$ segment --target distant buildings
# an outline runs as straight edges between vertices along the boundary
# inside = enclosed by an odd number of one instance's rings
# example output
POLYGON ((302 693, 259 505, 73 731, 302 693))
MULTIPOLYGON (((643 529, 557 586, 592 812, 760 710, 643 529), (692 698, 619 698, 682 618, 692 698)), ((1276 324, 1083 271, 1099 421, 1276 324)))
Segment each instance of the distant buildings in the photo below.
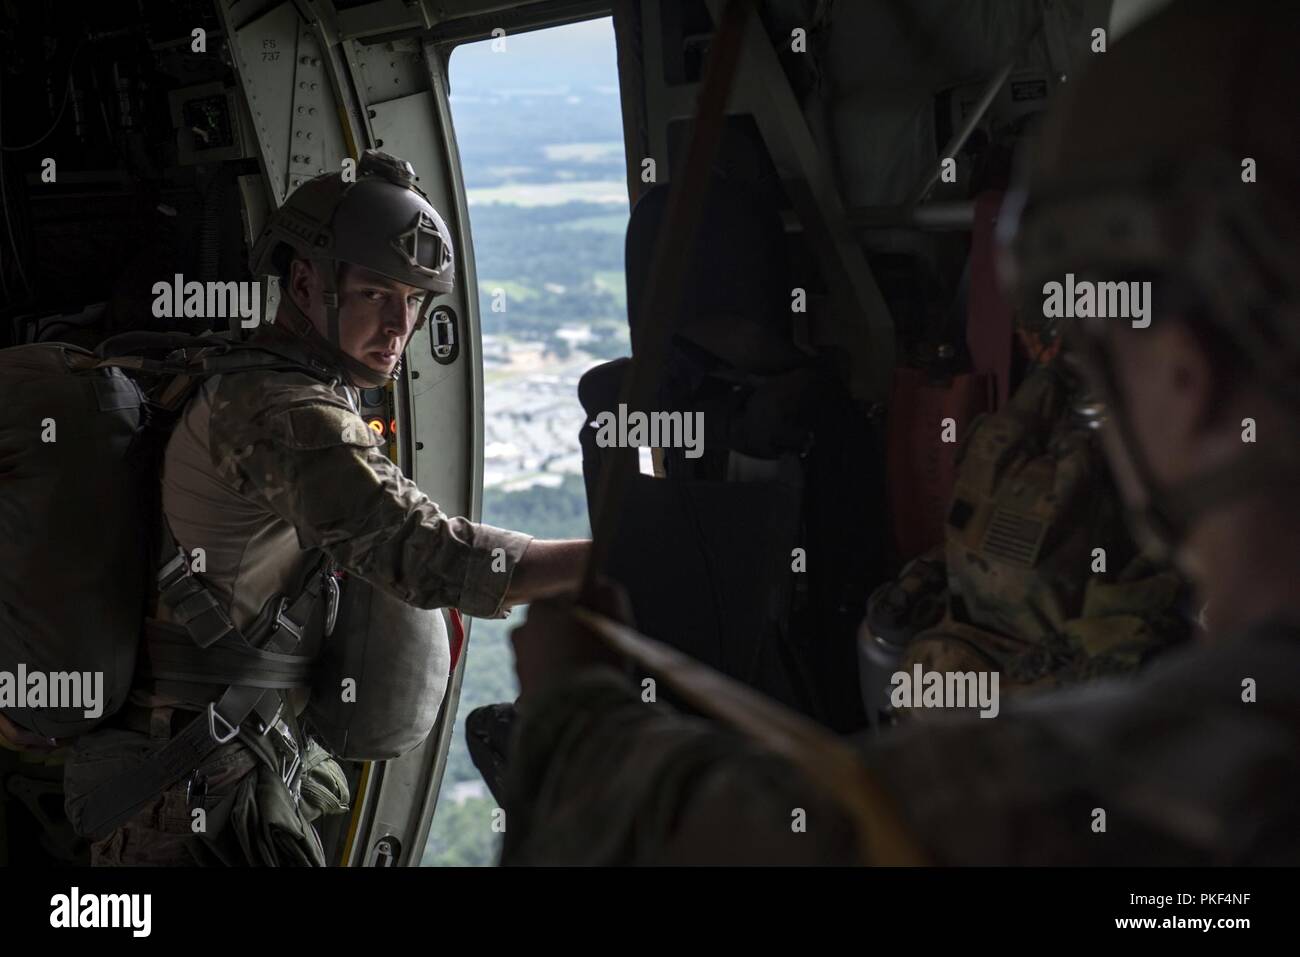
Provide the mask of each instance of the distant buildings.
MULTIPOLYGON (((483 335, 482 340, 486 373, 485 390, 485 414, 484 487, 516 492, 534 485, 559 486, 566 474, 582 475, 582 460, 578 436, 583 423, 583 412, 577 397, 577 381, 584 372, 601 361, 577 348, 564 360, 545 353, 543 343, 517 341, 505 336, 483 335)), ((565 328, 561 333, 576 345, 592 338, 589 328, 565 328)))

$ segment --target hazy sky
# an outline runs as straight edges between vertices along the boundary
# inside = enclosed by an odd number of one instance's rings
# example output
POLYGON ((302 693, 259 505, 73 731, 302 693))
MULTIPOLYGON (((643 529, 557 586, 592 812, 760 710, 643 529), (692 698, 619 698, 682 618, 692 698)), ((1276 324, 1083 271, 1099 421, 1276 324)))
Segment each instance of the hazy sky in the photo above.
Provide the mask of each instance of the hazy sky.
POLYGON ((470 95, 493 90, 517 88, 564 87, 575 90, 614 85, 617 81, 615 42, 611 18, 604 18, 545 30, 505 36, 505 51, 493 52, 491 39, 463 45, 454 49, 450 62, 451 94, 470 95))

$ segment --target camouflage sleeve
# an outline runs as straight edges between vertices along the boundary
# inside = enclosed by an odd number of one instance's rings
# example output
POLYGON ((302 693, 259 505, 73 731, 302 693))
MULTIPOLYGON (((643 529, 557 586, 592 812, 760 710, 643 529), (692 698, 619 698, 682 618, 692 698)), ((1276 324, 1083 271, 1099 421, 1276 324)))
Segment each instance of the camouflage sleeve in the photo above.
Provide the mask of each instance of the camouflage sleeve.
POLYGON ((590 668, 520 703, 519 725, 509 757, 504 798, 509 822, 503 846, 502 864, 772 864, 853 863, 855 845, 851 828, 835 806, 781 759, 708 721, 681 714, 665 703, 645 703, 623 676, 607 668, 590 668))
POLYGON ((324 384, 280 375, 230 388, 222 380, 214 398, 211 426, 211 455, 222 477, 242 494, 259 501, 294 527, 303 549, 321 548, 347 570, 419 608, 454 607, 476 617, 501 617, 509 582, 532 536, 448 516, 396 467, 380 449, 382 442, 344 400, 324 384))
MULTIPOLYGON (((593 668, 545 691, 535 702, 524 698, 506 776, 505 804, 509 822, 503 847, 502 864, 620 865, 639 864, 854 864, 852 828, 839 809, 794 767, 714 724, 677 713, 665 704, 644 704, 625 679, 610 670, 593 668)), ((1209 851, 1206 817, 1174 788, 1153 786, 1140 769, 1152 761, 1115 761, 1118 745, 1107 736, 1088 742, 1088 717, 1072 721, 1074 710, 1054 721, 1000 718, 997 730, 978 718, 950 717, 853 740, 866 766, 892 799, 909 836, 933 865, 1083 865, 1227 863, 1209 851), (1105 810, 1105 831, 1097 833, 1098 809, 1105 810)))
POLYGON ((1203 744, 1225 733, 1221 714, 1187 721, 1187 713, 1179 715, 1182 695, 1132 695, 1126 682, 1106 681, 1024 698, 991 720, 945 713, 874 737, 861 736, 854 740, 865 763, 889 795, 932 863, 940 865, 1119 866, 1123 865, 1200 866, 1233 863, 1216 851, 1221 822, 1197 802, 1195 781, 1203 778, 1203 744))

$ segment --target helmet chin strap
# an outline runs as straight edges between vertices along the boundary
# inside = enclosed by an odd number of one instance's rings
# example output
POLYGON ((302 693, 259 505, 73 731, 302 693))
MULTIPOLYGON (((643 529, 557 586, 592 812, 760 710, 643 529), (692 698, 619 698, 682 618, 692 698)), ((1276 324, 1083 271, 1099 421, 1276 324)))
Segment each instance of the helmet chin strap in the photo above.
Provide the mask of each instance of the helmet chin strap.
POLYGON ((287 307, 293 320, 287 327, 292 333, 305 340, 330 364, 336 366, 351 385, 358 388, 378 388, 398 379, 401 369, 400 357, 391 373, 384 373, 371 368, 345 352, 340 342, 340 323, 337 280, 339 267, 337 262, 319 261, 322 286, 322 296, 325 307, 328 338, 319 334, 312 322, 286 292, 281 298, 281 308, 287 307))

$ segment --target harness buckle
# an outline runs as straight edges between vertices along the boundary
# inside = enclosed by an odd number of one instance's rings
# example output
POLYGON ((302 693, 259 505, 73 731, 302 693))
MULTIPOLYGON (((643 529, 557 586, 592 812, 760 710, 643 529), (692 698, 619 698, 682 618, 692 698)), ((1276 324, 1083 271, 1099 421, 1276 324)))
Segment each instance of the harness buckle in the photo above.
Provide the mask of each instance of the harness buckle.
POLYGON ((193 807, 196 800, 200 807, 206 807, 208 780, 205 775, 200 775, 196 769, 190 776, 186 784, 186 807, 193 807))
POLYGON ((258 724, 258 734, 264 736, 274 727, 280 723, 280 719, 284 708, 284 701, 282 697, 276 711, 268 724, 259 719, 258 724))
POLYGON ((302 627, 285 613, 290 603, 288 598, 281 597, 275 617, 273 631, 284 628, 290 632, 298 642, 302 640, 302 627))
POLYGON ((282 757, 281 767, 282 771, 281 775, 284 785, 288 788, 296 803, 299 795, 297 776, 302 764, 302 756, 300 751, 293 755, 292 760, 286 756, 282 757))
POLYGON ((296 802, 298 798, 296 790, 296 779, 301 768, 304 748, 295 738, 285 720, 277 718, 267 730, 275 729, 276 735, 272 740, 274 745, 280 752, 280 777, 296 802))
POLYGON ((300 748, 286 722, 282 719, 277 718, 267 730, 267 734, 273 729, 278 737, 272 739, 277 747, 282 747, 286 755, 298 755, 300 748))
POLYGON ((338 581, 332 573, 325 573, 326 607, 324 629, 324 634, 327 638, 332 634, 336 624, 340 601, 340 587, 338 581))
POLYGON ((219 744, 228 743, 238 735, 239 729, 238 725, 232 725, 216 710, 215 702, 209 702, 207 710, 209 733, 213 740, 219 744), (217 729, 218 721, 224 728, 223 734, 218 734, 217 729))
POLYGON ((189 560, 184 550, 178 547, 177 552, 159 571, 157 575, 158 588, 160 592, 165 592, 183 578, 189 574, 189 560))

